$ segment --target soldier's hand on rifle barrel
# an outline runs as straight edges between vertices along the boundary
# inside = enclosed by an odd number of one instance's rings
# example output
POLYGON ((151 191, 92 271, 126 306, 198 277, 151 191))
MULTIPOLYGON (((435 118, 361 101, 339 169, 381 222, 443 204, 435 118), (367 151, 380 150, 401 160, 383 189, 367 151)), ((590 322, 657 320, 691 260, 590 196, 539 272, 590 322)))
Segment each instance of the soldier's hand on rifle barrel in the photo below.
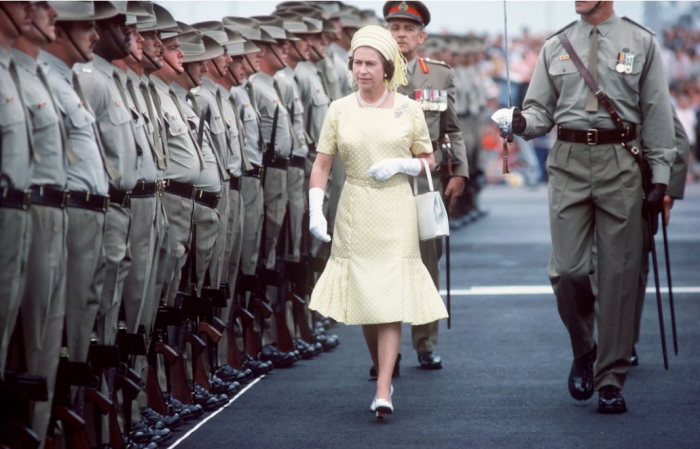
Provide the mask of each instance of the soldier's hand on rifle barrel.
POLYGON ((663 203, 664 215, 664 223, 667 227, 668 225, 670 220, 670 216, 671 210, 674 204, 674 198, 668 195, 666 195, 665 194, 663 203))
POLYGON ((656 183, 651 186, 650 192, 649 190, 646 200, 647 206, 651 215, 652 225, 652 231, 654 235, 658 232, 659 215, 664 209, 664 202, 667 186, 666 184, 656 183))

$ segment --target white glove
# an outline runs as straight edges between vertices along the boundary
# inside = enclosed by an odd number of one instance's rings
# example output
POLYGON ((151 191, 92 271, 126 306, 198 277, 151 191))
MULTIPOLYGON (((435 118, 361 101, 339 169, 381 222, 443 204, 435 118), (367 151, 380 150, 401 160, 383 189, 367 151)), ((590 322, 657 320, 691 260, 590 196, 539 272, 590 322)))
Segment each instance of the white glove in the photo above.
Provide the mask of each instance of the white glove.
POLYGON ((503 108, 496 111, 490 118, 497 124, 500 129, 500 135, 505 138, 513 135, 513 120, 514 108, 503 108))
POLYGON ((309 212, 310 218, 309 225, 309 229, 313 236, 322 241, 326 242, 330 242, 331 238, 327 233, 327 221, 323 214, 323 204, 325 193, 321 188, 316 187, 309 190, 309 212))
POLYGON ((406 173, 404 174, 415 176, 419 174, 421 170, 421 161, 417 158, 393 158, 383 160, 375 164, 369 169, 368 174, 378 181, 386 181, 397 173, 406 173))

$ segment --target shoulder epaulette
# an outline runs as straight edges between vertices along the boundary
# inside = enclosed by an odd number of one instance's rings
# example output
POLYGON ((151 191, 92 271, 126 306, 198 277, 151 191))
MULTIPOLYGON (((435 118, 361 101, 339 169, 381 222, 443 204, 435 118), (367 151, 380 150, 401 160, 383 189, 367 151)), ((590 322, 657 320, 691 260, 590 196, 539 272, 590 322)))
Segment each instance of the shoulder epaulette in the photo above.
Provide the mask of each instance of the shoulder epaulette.
POLYGON ((623 16, 622 19, 631 23, 643 29, 653 35, 656 35, 656 33, 650 29, 634 21, 628 17, 627 16, 623 16))
POLYGON ((579 21, 577 20, 575 20, 554 33, 547 38, 547 40, 548 40, 557 35, 561 33, 579 21))
POLYGON ((450 67, 448 64, 443 61, 434 60, 429 58, 422 58, 427 62, 433 64, 442 65, 446 67, 450 67))

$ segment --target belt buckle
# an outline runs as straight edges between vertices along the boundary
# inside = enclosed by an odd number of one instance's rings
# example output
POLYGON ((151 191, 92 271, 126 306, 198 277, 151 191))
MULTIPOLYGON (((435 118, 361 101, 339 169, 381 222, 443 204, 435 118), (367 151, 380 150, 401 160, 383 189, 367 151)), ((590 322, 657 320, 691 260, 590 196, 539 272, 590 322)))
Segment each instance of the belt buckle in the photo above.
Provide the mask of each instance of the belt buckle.
POLYGON ((65 208, 67 207, 67 203, 70 197, 70 193, 67 191, 63 191, 61 206, 61 208, 65 208))
POLYGON ((590 145, 597 145, 598 139, 598 130, 596 129, 588 129, 587 132, 587 144, 590 145))
POLYGON ((125 193, 123 200, 121 204, 122 207, 126 208, 130 207, 130 199, 131 191, 129 191, 125 193))
POLYGON ((196 198, 197 194, 197 186, 193 184, 190 199, 194 200, 196 198))
POLYGON ((28 210, 31 204, 31 200, 32 194, 31 190, 25 190, 23 193, 23 210, 28 210))
POLYGON ((2 187, 2 198, 6 198, 8 196, 10 188, 8 187, 10 186, 6 186, 2 187))

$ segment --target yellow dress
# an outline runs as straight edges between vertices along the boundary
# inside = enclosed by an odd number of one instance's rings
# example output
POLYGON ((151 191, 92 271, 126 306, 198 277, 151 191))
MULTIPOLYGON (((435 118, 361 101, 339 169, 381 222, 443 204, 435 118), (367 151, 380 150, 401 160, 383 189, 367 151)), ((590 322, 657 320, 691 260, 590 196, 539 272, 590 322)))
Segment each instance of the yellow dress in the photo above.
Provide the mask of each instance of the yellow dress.
POLYGON ((394 107, 389 109, 360 107, 354 94, 333 102, 328 111, 316 151, 331 155, 339 153, 347 173, 340 200, 333 235, 331 256, 313 291, 309 308, 345 324, 374 324, 396 322, 404 322, 416 325, 430 323, 448 316, 441 297, 421 259, 415 202, 407 175, 400 173, 381 183, 368 175, 369 168, 374 164, 387 158, 410 158, 414 155, 432 152, 432 146, 423 113, 418 103, 397 93, 394 99, 394 107))

